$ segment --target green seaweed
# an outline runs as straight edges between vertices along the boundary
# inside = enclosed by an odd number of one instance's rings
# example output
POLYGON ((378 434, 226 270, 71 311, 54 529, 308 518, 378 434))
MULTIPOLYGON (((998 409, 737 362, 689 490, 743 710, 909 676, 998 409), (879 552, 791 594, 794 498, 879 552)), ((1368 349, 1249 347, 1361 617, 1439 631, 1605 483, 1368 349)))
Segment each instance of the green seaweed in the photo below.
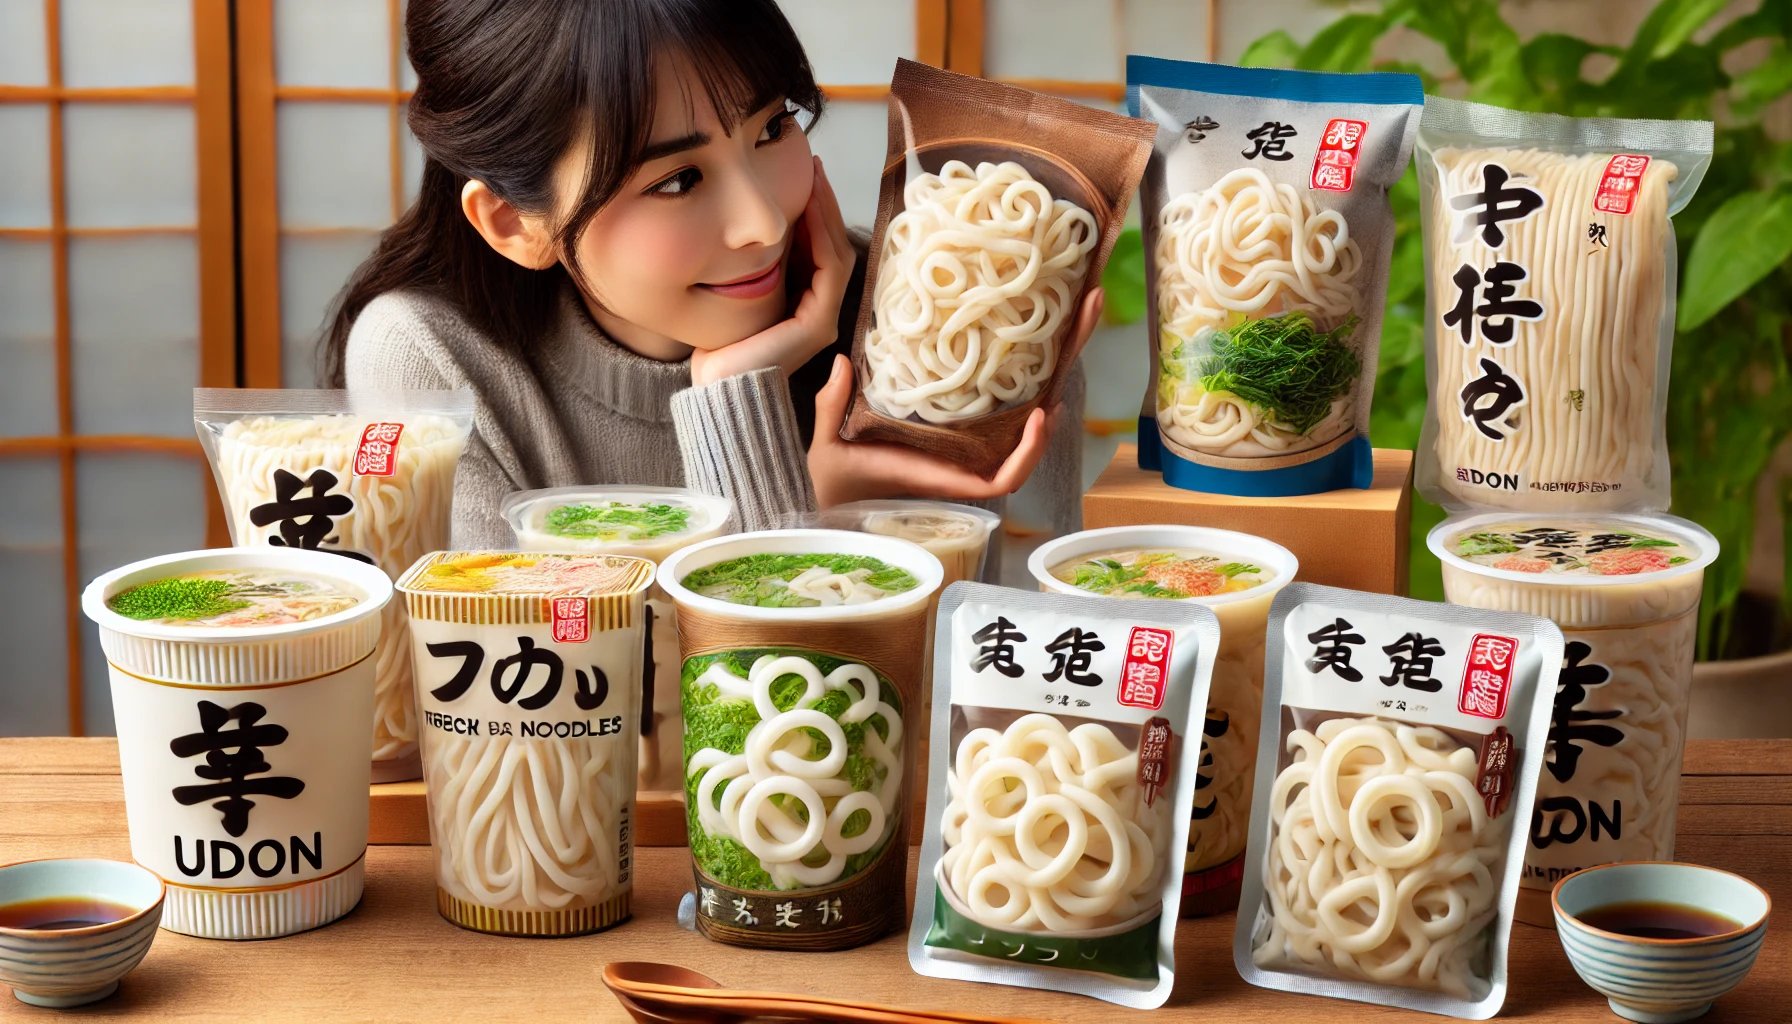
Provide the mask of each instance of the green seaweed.
POLYGON ((186 621, 210 618, 249 606, 253 602, 232 596, 238 589, 237 585, 226 580, 173 577, 143 584, 126 590, 108 599, 107 606, 116 613, 135 620, 168 619, 186 621))
POLYGON ((563 504, 551 510, 546 518, 544 531, 557 536, 606 540, 643 540, 683 530, 688 526, 691 511, 687 508, 660 503, 638 505, 620 502, 563 504))
POLYGON ((793 594, 784 586, 793 577, 810 567, 823 566, 834 572, 847 573, 861 569, 871 570, 864 583, 892 593, 910 590, 919 582, 906 570, 870 556, 814 553, 788 554, 765 553, 746 556, 694 570, 681 581, 684 586, 700 594, 736 603, 770 607, 815 607, 820 602, 793 594))
POLYGON ((1461 537, 1457 543, 1459 556, 1467 557, 1518 552, 1519 548, 1517 544, 1504 534, 1492 532, 1478 532, 1461 537))
POLYGON ((1361 371, 1361 362, 1346 342, 1359 321, 1353 314, 1331 332, 1322 332, 1308 313, 1296 310, 1277 317, 1250 320, 1215 333, 1210 340, 1211 354, 1201 361, 1201 387, 1208 392, 1226 391, 1270 413, 1276 420, 1299 433, 1307 433, 1329 417, 1334 401, 1352 389, 1361 371))

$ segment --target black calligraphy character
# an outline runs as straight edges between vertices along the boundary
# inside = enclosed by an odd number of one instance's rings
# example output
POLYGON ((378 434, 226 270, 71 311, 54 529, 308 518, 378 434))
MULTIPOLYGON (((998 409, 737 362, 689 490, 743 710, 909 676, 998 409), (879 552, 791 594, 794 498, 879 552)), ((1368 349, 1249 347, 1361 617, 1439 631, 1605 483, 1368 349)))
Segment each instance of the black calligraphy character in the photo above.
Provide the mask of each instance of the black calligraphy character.
POLYGON ((1188 122, 1184 126, 1186 140, 1191 144, 1200 142, 1206 137, 1205 133, 1216 130, 1220 127, 1220 123, 1205 115, 1201 115, 1188 122))
POLYGON ((1350 645, 1361 645, 1366 643, 1365 638, 1359 634, 1348 632, 1355 627, 1339 616, 1333 623, 1307 635, 1307 640, 1316 645, 1312 655, 1305 662, 1308 669, 1317 674, 1329 668, 1338 676, 1348 681, 1356 682, 1362 680, 1362 673, 1350 665, 1351 654, 1350 645))
POLYGON ((508 704, 515 700, 517 707, 529 711, 539 710, 549 704, 558 693, 562 683, 564 663, 557 654, 546 648, 537 648, 532 638, 526 635, 518 638, 519 646, 518 653, 502 658, 495 663, 490 678, 493 695, 502 703, 508 704), (536 665, 545 667, 548 673, 546 681, 538 691, 527 697, 516 699, 536 665), (506 687, 504 679, 506 671, 513 666, 518 668, 514 684, 506 687))
POLYGON ((1211 772, 1214 761, 1211 751, 1211 740, 1227 735, 1230 725, 1229 716, 1224 712, 1216 712, 1210 709, 1206 714, 1203 729, 1204 738, 1197 772, 1196 791, 1197 802, 1192 809, 1192 819, 1199 821, 1211 817, 1217 809, 1217 796, 1203 806, 1199 802, 1200 793, 1215 781, 1211 772))
POLYGON ((1010 678, 1017 678, 1023 674, 1023 668, 1014 662, 1014 644, 1025 642, 1027 638, 1005 617, 999 616, 997 620, 983 627, 972 635, 972 641, 980 645, 978 654, 972 663, 973 670, 979 672, 993 665, 998 672, 1010 678))
POLYGON ((1286 151, 1286 140, 1297 135, 1296 129, 1291 125, 1269 120, 1252 131, 1246 133, 1246 137, 1253 142, 1253 149, 1240 152, 1247 159, 1254 159, 1260 156, 1273 161, 1288 161, 1294 156, 1286 151))
POLYGON ((172 791, 173 798, 184 807, 219 797, 225 797, 211 806, 221 812, 224 830, 233 837, 241 837, 247 829, 249 812, 256 804, 245 796, 262 795, 291 800, 304 791, 304 781, 290 777, 250 778, 272 770, 260 747, 284 744, 289 734, 285 728, 276 724, 257 725, 267 712, 262 704, 247 702, 227 708, 203 699, 197 705, 202 731, 177 737, 169 743, 171 751, 180 759, 206 753, 206 763, 193 769, 201 779, 213 780, 211 784, 175 787, 172 791), (240 725, 226 731, 222 727, 234 718, 240 725))
POLYGON ((439 701, 450 702, 458 699, 465 694, 477 677, 483 665, 484 650, 476 641, 454 641, 427 644, 426 649, 432 657, 441 658, 458 657, 464 660, 449 681, 430 691, 432 697, 439 701))
POLYGON ((1061 676, 1068 682, 1088 686, 1100 685, 1102 678, 1088 671, 1092 662, 1092 653, 1104 650, 1105 646, 1094 632, 1072 627, 1053 640, 1045 649, 1053 658, 1052 668, 1042 676, 1047 682, 1056 682, 1061 676))
POLYGON ((1579 535, 1573 531, 1539 527, 1512 534, 1512 538, 1518 545, 1540 549, 1536 554, 1540 559, 1559 564, 1577 561, 1579 556, 1565 550, 1579 543, 1579 535))
POLYGON ((1442 319, 1446 327, 1457 327, 1464 344, 1472 344, 1474 329, 1473 312, 1476 288, 1480 285, 1480 274, 1470 265, 1464 264, 1455 273, 1452 278, 1459 292, 1458 298, 1451 310, 1445 312, 1442 319))
POLYGON ((1511 408, 1523 402, 1525 397, 1522 385, 1492 360, 1482 356, 1479 362, 1484 375, 1467 383, 1460 391, 1464 418, 1472 421, 1481 433, 1496 441, 1505 441, 1505 435, 1496 426, 1511 426, 1500 422, 1511 408), (1482 405, 1484 399, 1491 400, 1482 405))
POLYGON ((1579 742, 1584 741, 1607 747, 1614 746, 1623 739, 1623 733, 1613 726, 1579 724, 1621 718, 1621 710, 1595 712, 1576 709, 1588 696, 1587 688, 1610 682, 1610 670, 1601 664, 1580 664, 1591 652, 1589 645, 1580 641, 1569 641, 1564 648, 1565 662, 1560 674, 1547 741, 1547 767, 1558 782, 1567 782, 1574 776, 1581 751, 1579 742))
POLYGON ((1607 239, 1607 226, 1596 222, 1590 222, 1587 231, 1589 241, 1600 247, 1610 248, 1607 239))
POLYGON ((1512 298, 1516 293, 1515 283, 1527 279, 1527 270, 1515 263, 1497 262, 1481 276, 1471 265, 1463 264, 1451 279, 1459 289, 1458 301, 1442 318, 1447 327, 1456 327, 1464 344, 1471 343, 1475 317, 1479 319, 1481 335, 1490 343, 1500 345, 1512 343, 1516 320, 1535 321, 1543 317, 1543 306, 1532 300, 1512 298), (1474 298, 1476 286, 1481 286, 1481 305, 1475 305, 1474 298))
POLYGON ((1478 226, 1484 243, 1497 250, 1504 243, 1505 235, 1500 226, 1500 222, 1521 220, 1544 206, 1544 198, 1538 191, 1520 186, 1505 187, 1510 175, 1500 164, 1488 163, 1482 169, 1483 187, 1481 191, 1457 196, 1449 200, 1453 209, 1478 211, 1468 218, 1455 241, 1461 242, 1472 232, 1470 225, 1478 226))
POLYGON ((1379 677, 1386 686, 1404 685, 1408 688, 1425 692, 1438 692, 1442 687, 1442 681, 1432 678, 1433 658, 1445 656, 1445 650, 1436 638, 1428 638, 1417 632, 1408 632, 1392 644, 1384 646, 1382 650, 1390 657, 1390 675, 1379 677))
MULTIPOLYGON (((279 535, 267 539, 270 545, 320 550, 322 544, 337 540, 329 535, 334 527, 334 518, 354 512, 354 502, 348 495, 327 493, 338 483, 338 478, 326 469, 318 468, 303 480, 284 469, 275 469, 271 477, 275 492, 275 500, 253 507, 250 512, 250 522, 257 527, 279 522, 279 535), (300 497, 300 491, 309 489, 310 497, 300 497)), ((371 562, 370 558, 358 552, 333 551, 359 560, 371 562)))
POLYGON ((589 711, 594 710, 601 706, 607 698, 609 690, 607 675, 602 669, 594 665, 591 669, 591 674, 589 678, 584 670, 575 670, 575 704, 580 710, 589 711))

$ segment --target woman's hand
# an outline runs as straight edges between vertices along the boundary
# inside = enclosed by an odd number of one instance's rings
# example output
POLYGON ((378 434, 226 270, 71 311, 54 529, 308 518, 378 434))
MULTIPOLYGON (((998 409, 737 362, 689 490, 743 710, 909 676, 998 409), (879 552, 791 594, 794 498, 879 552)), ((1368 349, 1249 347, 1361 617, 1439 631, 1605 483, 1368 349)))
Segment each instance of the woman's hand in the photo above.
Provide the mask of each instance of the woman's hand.
POLYGON ((818 156, 814 158, 814 186, 798 228, 786 269, 804 255, 814 268, 810 281, 789 318, 757 334, 715 350, 694 350, 690 359, 693 386, 702 386, 733 375, 778 365, 788 376, 836 340, 841 302, 857 257, 835 196, 818 156))

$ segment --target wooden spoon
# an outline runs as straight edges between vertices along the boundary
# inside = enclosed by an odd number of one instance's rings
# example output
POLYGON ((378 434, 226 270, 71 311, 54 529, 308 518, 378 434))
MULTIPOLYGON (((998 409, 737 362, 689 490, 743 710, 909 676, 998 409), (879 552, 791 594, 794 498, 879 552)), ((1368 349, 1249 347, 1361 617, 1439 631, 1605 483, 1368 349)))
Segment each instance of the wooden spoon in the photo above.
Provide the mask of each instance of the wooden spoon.
POLYGON ((973 1024, 1045 1024, 1037 1020, 897 1007, 794 993, 726 989, 710 977, 678 965, 639 961, 609 963, 604 969, 604 983, 620 996, 625 993, 637 1003, 688 1006, 728 1004, 726 1009, 765 1015, 812 1016, 821 1019, 845 1019, 886 1022, 917 1021, 952 1021, 973 1024))

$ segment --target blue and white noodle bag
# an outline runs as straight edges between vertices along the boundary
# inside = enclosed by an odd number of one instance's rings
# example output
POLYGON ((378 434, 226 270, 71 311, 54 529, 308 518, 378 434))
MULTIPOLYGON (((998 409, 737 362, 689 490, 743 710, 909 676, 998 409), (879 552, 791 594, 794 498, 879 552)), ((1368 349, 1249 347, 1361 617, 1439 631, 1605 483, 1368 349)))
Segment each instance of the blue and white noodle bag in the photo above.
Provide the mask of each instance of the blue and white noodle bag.
POLYGON ((1163 1005, 1174 983, 1174 940, 1200 739, 1220 629, 1212 611, 1200 605, 1027 592, 966 582, 947 588, 938 611, 927 815, 909 943, 910 963, 919 974, 1078 993, 1141 1009, 1163 1005))
POLYGON ((1244 881, 1235 934, 1234 960, 1244 980, 1259 986, 1481 1019, 1497 1014, 1505 996, 1507 951, 1533 798, 1543 761, 1563 649, 1562 634, 1549 619, 1295 583, 1278 595, 1269 619, 1263 718, 1244 881))
POLYGON ((1140 414, 1139 463, 1180 488, 1250 496, 1284 496, 1370 485, 1369 415, 1395 229, 1388 193, 1405 171, 1424 98, 1417 76, 1393 73, 1346 74, 1237 67, 1128 56, 1128 109, 1159 127, 1141 191, 1153 376, 1140 414))

